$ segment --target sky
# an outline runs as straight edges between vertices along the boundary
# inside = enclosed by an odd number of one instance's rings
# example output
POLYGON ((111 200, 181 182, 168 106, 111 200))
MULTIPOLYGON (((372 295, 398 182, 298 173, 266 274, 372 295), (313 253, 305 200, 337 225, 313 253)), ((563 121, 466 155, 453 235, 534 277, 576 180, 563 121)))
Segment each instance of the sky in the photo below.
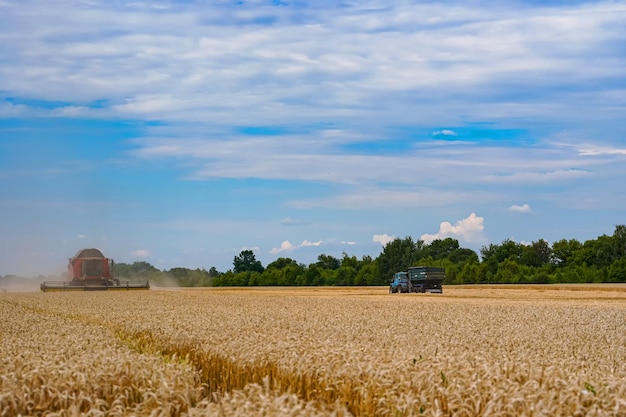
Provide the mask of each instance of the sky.
POLYGON ((477 0, 463 1, 362 0, 327 1, 247 0, 114 1, 106 0, 0 0, 0 275, 36 276, 63 273, 68 259, 83 247, 96 247, 118 262, 146 261, 163 271, 174 267, 232 269, 234 256, 251 249, 264 266, 282 256, 309 265, 321 254, 377 257, 391 239, 409 237, 426 242, 451 237, 473 250, 509 239, 520 242, 594 239, 626 222, 626 0, 604 1, 477 0))

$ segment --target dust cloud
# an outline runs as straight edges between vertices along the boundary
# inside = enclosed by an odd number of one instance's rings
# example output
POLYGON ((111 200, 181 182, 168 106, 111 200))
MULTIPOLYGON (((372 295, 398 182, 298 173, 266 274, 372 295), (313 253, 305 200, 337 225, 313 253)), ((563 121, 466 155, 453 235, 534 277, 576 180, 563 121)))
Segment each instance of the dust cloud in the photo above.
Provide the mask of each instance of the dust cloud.
POLYGON ((0 292, 35 292, 40 290, 40 286, 41 282, 45 281, 54 280, 60 280, 60 277, 43 277, 31 278, 9 275, 2 278, 0 275, 0 292))

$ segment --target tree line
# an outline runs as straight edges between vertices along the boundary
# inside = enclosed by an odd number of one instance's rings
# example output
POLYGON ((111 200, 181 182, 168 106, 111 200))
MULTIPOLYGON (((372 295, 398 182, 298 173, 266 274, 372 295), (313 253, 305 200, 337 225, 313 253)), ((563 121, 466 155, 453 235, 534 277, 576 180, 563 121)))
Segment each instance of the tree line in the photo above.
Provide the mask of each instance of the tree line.
POLYGON ((563 239, 550 244, 542 239, 524 245, 507 239, 499 244, 490 244, 480 248, 480 255, 471 249, 460 247, 459 242, 454 238, 437 239, 428 244, 421 240, 414 241, 411 237, 397 238, 385 245, 379 257, 364 256, 359 259, 344 252, 340 258, 325 254, 318 255, 317 262, 306 265, 287 257, 281 257, 264 267, 251 250, 243 250, 233 260, 233 268, 225 272, 218 272, 214 266, 208 270, 200 269, 174 268, 162 271, 146 262, 120 263, 116 265, 117 276, 130 279, 149 279, 157 283, 188 287, 215 286, 368 286, 387 285, 395 272, 404 271, 411 266, 423 265, 444 267, 446 271, 445 285, 462 284, 600 283, 626 282, 626 225, 617 225, 612 236, 605 235, 583 242, 573 239, 563 239))

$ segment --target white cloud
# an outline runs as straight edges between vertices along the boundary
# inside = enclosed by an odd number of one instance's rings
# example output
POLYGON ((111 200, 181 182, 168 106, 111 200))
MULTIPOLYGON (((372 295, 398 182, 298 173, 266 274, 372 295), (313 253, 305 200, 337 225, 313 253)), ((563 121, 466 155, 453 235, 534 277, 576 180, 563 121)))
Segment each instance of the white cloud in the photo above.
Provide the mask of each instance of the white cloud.
POLYGON ((249 247, 245 246, 241 248, 241 251, 249 250, 255 252, 259 251, 260 249, 261 248, 257 246, 251 247, 249 247))
POLYGON ((144 249, 141 249, 133 251, 132 250, 131 255, 132 255, 139 258, 147 258, 151 256, 151 254, 149 250, 144 249))
POLYGON ((300 248, 309 247, 319 246, 323 243, 321 240, 316 242, 312 242, 304 239, 300 245, 295 245, 291 244, 287 239, 281 243, 280 247, 276 248, 272 248, 270 251, 271 254, 276 254, 284 252, 291 252, 300 248))
POLYGON ((84 234, 78 234, 76 237, 79 239, 85 239, 86 237, 86 235, 84 234))
POLYGON ((294 246, 287 240, 282 242, 279 248, 272 248, 269 253, 276 254, 283 252, 289 252, 293 250, 294 246))
POLYGON ((323 243, 322 242, 321 240, 316 242, 311 242, 307 240, 304 240, 299 247, 319 246, 323 243))
POLYGON ((509 211, 523 213, 530 213, 531 211, 529 204, 525 204, 521 205, 512 205, 509 209, 509 211))
POLYGON ((358 209, 394 209, 436 207, 453 204, 477 198, 487 201, 491 198, 488 192, 479 191, 471 192, 454 192, 432 189, 417 188, 397 189, 369 186, 367 187, 352 187, 349 192, 313 199, 307 199, 292 201, 288 204, 296 208, 311 208, 316 207, 351 210, 358 209))
POLYGON ((436 239, 444 239, 448 237, 454 238, 470 243, 480 242, 484 240, 483 232, 484 228, 484 218, 478 216, 474 213, 471 213, 467 218, 457 221, 455 225, 445 221, 440 224, 439 232, 434 234, 423 234, 420 239, 426 243, 430 243, 436 239))
POLYGON ((372 240, 374 242, 380 243, 383 247, 384 246, 391 242, 395 239, 395 236, 386 234, 374 234, 372 240))
POLYGON ((2 102, 0 100, 0 117, 7 118, 18 117, 23 114, 28 114, 29 110, 28 106, 22 105, 15 105, 10 103, 2 102))
POLYGON ((567 170, 549 171, 520 171, 502 175, 488 175, 481 178, 481 180, 487 183, 521 183, 525 184, 532 183, 545 183, 552 184, 556 182, 571 181, 592 176, 591 172, 579 169, 565 169, 567 170))
POLYGON ((433 132, 433 135, 438 136, 442 135, 445 136, 457 136, 457 134, 455 131, 447 129, 442 129, 444 130, 441 130, 433 132))
POLYGON ((289 217, 285 218, 281 221, 282 226, 283 225, 288 226, 300 226, 309 224, 310 223, 302 220, 296 219, 295 219, 289 217))
POLYGON ((584 145, 579 145, 578 149, 580 156, 589 156, 612 155, 626 155, 626 148, 618 148, 611 146, 596 144, 582 144, 584 145))

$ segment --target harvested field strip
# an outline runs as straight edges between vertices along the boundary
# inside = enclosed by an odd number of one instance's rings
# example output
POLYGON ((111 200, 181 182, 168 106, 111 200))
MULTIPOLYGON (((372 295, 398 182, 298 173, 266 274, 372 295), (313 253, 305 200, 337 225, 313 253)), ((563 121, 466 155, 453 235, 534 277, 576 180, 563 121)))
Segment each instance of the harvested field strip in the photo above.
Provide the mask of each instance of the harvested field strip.
POLYGON ((289 392, 306 401, 315 404, 324 404, 323 409, 330 405, 343 404, 348 412, 358 414, 366 411, 368 415, 376 411, 376 401, 374 393, 362 393, 352 380, 335 381, 331 386, 312 369, 311 372, 294 374, 286 371, 275 363, 270 362, 240 363, 220 354, 200 350, 196 344, 169 343, 148 332, 126 334, 121 330, 117 330, 117 336, 131 348, 140 352, 163 355, 170 358, 183 358, 184 362, 195 366, 202 382, 205 396, 209 398, 219 397, 221 393, 242 390, 250 384, 262 385, 272 392, 289 392), (369 397, 369 401, 364 400, 369 397))

